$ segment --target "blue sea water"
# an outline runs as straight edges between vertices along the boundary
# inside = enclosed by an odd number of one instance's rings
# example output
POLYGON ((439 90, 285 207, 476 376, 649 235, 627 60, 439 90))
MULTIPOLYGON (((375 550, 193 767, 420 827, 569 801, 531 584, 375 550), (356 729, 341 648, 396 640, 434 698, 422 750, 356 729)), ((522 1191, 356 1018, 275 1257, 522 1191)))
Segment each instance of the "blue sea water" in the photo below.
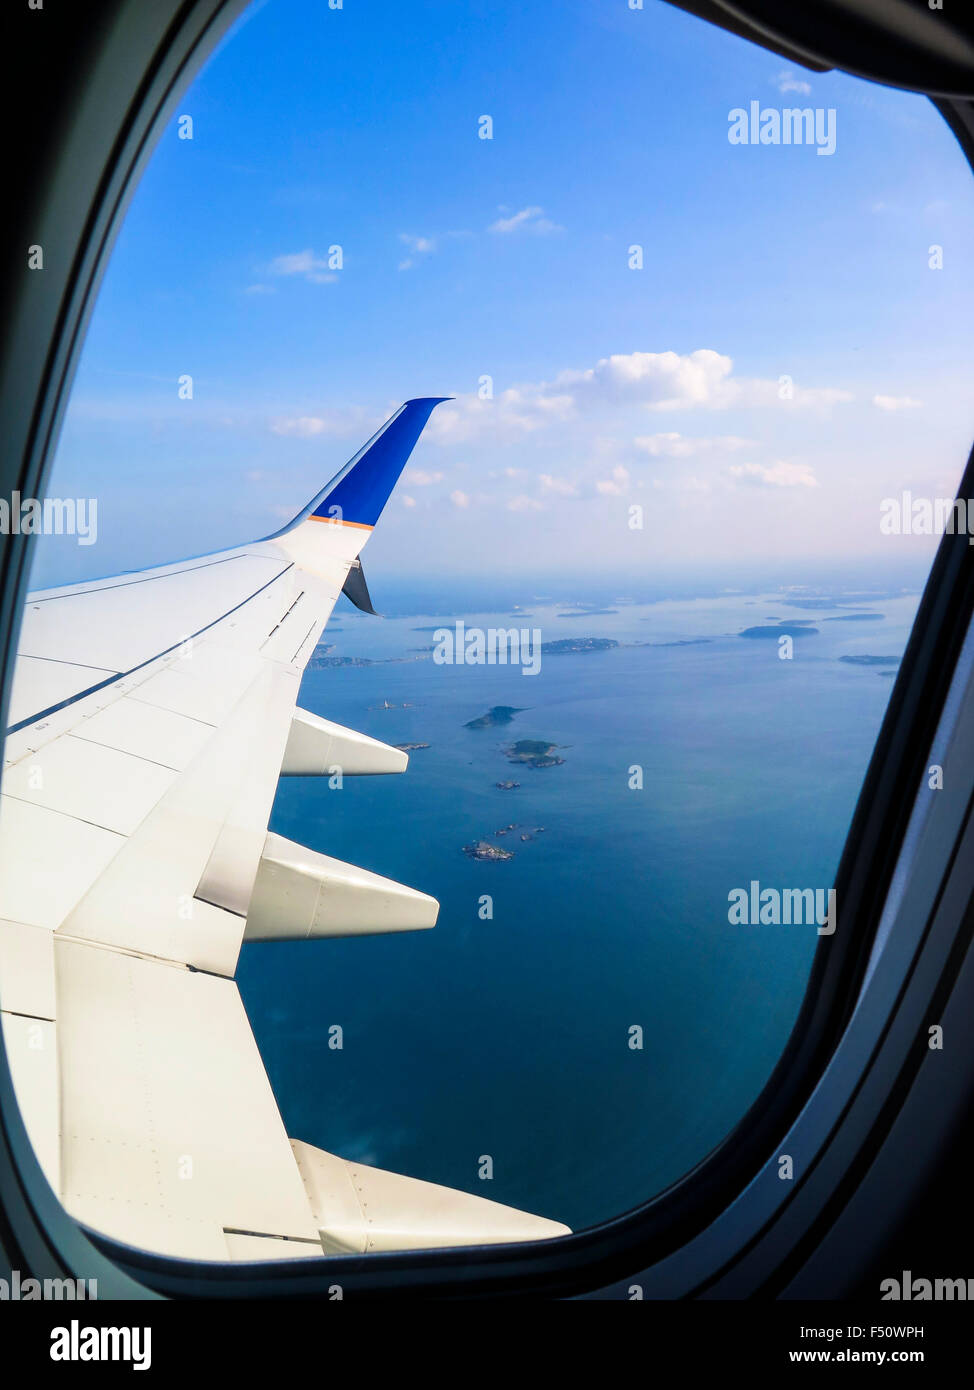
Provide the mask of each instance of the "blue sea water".
POLYGON ((340 940, 246 945, 237 971, 240 986, 289 1134, 346 1157, 474 1192, 581 1227, 611 1217, 659 1192, 703 1158, 743 1116, 779 1057, 799 1008, 817 941, 814 926, 730 926, 727 893, 754 880, 781 888, 829 887, 893 681, 875 667, 843 663, 841 655, 902 654, 918 598, 834 595, 844 607, 798 608, 787 592, 605 605, 618 611, 565 618, 566 603, 534 602, 526 589, 526 614, 463 612, 467 625, 540 627, 543 638, 610 636, 621 644, 610 651, 544 655, 537 677, 510 667, 436 665, 425 652, 434 634, 415 629, 455 619, 418 614, 380 621, 338 609, 322 640, 341 656, 369 658, 376 664, 306 672, 302 706, 391 743, 424 742, 402 777, 349 778, 332 791, 324 779, 282 779, 270 826, 284 836, 430 892, 442 905, 433 931, 340 940), (796 637, 793 661, 779 660, 776 641, 742 639, 741 629, 778 620, 812 623, 818 632, 796 637), (511 766, 502 750, 519 737, 556 742, 563 765, 538 769, 511 766), (495 841, 516 854, 506 863, 474 862, 461 848, 514 821, 519 830, 495 841), (522 707, 510 726, 470 730, 465 723, 498 704, 522 707), (481 920, 477 906, 485 893, 493 898, 493 919, 481 920), (643 767, 643 790, 628 787, 633 764, 643 767), (492 1181, 477 1177, 484 1155, 493 1158, 492 1181), (329 1048, 329 1028, 343 1029, 342 1050, 329 1048), (632 1025, 642 1028, 643 1049, 629 1047, 632 1025), (842 622, 851 611, 881 616, 842 622))

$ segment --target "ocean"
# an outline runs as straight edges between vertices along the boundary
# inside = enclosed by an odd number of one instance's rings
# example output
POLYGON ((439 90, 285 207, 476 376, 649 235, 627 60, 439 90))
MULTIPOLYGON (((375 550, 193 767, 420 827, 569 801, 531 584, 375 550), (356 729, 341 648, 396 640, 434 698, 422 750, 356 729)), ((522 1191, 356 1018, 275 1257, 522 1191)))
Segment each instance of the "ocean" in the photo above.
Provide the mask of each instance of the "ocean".
POLYGON ((421 743, 403 777, 350 778, 333 790, 324 779, 281 779, 271 830, 437 896, 442 908, 434 930, 354 939, 248 944, 237 977, 289 1134, 345 1157, 455 1187, 582 1227, 616 1215, 660 1192, 703 1158, 740 1119, 770 1074, 796 1018, 818 937, 810 925, 731 926, 727 894, 752 882, 780 888, 829 888, 918 601, 916 593, 737 593, 645 603, 611 601, 580 612, 525 585, 522 612, 405 613, 380 621, 339 606, 318 653, 372 663, 307 670, 301 706, 393 744, 421 743), (509 666, 435 664, 429 653, 434 626, 452 627, 457 616, 469 627, 538 627, 544 642, 593 637, 617 641, 613 649, 544 654, 537 676, 509 666), (555 744, 562 764, 537 768, 513 765, 503 751, 520 738, 555 744), (777 639, 741 637, 743 628, 798 623, 792 660, 779 659, 777 639), (520 709, 507 726, 470 729, 465 724, 501 704, 520 709), (505 862, 475 861, 462 848, 483 839, 514 852, 505 862), (889 657, 883 665, 843 661, 842 656, 889 657), (342 1028, 342 1049, 328 1046, 332 1026, 342 1028), (642 789, 629 787, 635 765, 642 769, 642 789))

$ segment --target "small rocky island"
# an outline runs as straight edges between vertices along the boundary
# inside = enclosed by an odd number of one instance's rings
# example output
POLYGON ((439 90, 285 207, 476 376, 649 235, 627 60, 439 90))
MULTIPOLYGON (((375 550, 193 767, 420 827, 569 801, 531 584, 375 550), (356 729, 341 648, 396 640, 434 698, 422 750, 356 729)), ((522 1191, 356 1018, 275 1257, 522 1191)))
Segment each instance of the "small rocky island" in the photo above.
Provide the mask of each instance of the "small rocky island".
POLYGON ((480 861, 497 862, 509 860, 514 857, 514 853, 501 847, 484 840, 479 840, 463 847, 463 853, 472 859, 480 861))
POLYGON ((550 655, 604 651, 619 647, 619 643, 616 639, 592 637, 559 639, 541 643, 541 653, 550 655))
POLYGON ((483 715, 465 723, 464 727, 471 729, 482 729, 509 724, 515 715, 524 711, 520 708, 502 705, 493 707, 483 715))
POLYGON ((422 742, 407 742, 394 745, 397 750, 407 752, 426 749, 431 747, 430 743, 422 742))
POLYGON ((505 790, 519 789, 521 785, 519 782, 512 780, 498 781, 494 785, 496 789, 505 790))
POLYGON ((509 761, 534 768, 541 768, 562 765, 566 760, 554 754, 557 744, 542 740, 522 739, 514 743, 511 747, 504 750, 509 761))
MULTIPOLYGON (((463 847, 463 852, 467 857, 477 860, 491 862, 505 861, 514 857, 514 852, 503 848, 485 839, 481 839, 463 847)), ((495 839, 503 837, 513 832, 520 830, 519 840, 523 843, 530 842, 539 834, 545 832, 546 826, 538 826, 530 828, 522 827, 512 823, 497 829, 494 833, 495 839)))

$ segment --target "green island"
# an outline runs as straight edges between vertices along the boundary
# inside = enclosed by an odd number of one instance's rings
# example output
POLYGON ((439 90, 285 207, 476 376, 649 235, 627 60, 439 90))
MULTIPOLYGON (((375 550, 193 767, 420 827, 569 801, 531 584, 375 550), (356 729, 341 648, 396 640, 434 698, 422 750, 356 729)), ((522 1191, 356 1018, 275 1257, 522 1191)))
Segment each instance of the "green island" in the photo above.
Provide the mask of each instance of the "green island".
POLYGON ((465 723, 464 727, 472 729, 481 729, 493 727, 510 723, 515 715, 524 711, 520 708, 503 705, 499 705, 492 708, 483 715, 465 723))
POLYGON ((504 750, 509 761, 534 768, 550 767, 563 764, 566 760, 555 755, 554 751, 559 745, 543 740, 522 739, 517 741, 509 748, 504 750))

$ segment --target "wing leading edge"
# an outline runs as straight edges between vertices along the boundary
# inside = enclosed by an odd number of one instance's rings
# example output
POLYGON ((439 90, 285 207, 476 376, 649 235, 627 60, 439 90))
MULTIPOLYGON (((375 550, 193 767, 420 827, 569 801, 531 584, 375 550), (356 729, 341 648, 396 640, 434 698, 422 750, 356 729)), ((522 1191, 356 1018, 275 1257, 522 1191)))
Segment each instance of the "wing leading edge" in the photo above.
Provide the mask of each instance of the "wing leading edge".
POLYGON ((241 942, 432 928, 439 905, 426 894, 267 833, 279 775, 384 774, 405 770, 405 754, 297 708, 301 673, 423 428, 441 397, 407 401, 287 527, 259 542, 178 564, 30 595, 24 617, 0 801, 0 1021, 24 1120, 51 1185, 78 1220, 127 1244, 189 1258, 246 1260, 545 1238, 565 1233, 562 1225, 464 1193, 346 1162, 287 1135, 233 977, 241 942))

